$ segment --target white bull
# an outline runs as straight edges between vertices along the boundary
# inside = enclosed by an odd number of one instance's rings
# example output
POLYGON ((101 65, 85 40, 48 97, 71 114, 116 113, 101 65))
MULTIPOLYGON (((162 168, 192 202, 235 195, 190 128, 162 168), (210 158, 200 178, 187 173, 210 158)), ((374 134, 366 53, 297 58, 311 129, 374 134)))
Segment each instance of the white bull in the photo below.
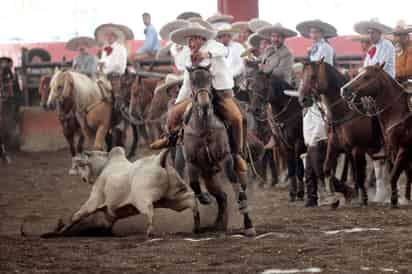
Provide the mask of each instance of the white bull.
POLYGON ((142 158, 133 163, 127 160, 124 149, 120 147, 115 147, 109 153, 98 151, 87 152, 81 157, 75 160, 75 166, 79 172, 81 178, 84 182, 93 184, 89 198, 72 217, 70 223, 53 234, 57 236, 64 236, 66 231, 86 217, 98 211, 103 211, 110 229, 118 219, 138 214, 144 214, 148 220, 146 235, 150 236, 153 230, 153 224, 154 208, 168 208, 177 211, 182 211, 188 208, 192 210, 194 218, 194 233, 198 232, 200 224, 199 209, 194 194, 178 174, 175 169, 166 163, 167 151, 163 152, 158 155, 142 158))

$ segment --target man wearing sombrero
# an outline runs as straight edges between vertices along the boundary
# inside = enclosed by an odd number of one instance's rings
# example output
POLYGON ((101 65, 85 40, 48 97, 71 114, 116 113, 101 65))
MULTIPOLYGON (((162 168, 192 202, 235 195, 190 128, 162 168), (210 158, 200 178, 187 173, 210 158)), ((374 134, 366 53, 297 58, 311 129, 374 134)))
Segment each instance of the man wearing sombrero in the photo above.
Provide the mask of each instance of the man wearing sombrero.
POLYGON ((408 79, 412 79, 412 41, 410 41, 409 34, 412 33, 412 26, 408 26, 403 22, 399 22, 392 33, 393 35, 394 42, 397 53, 396 60, 396 77, 399 82, 404 82, 408 80, 408 79))
POLYGON ((95 47, 97 45, 96 41, 92 38, 88 37, 75 37, 67 42, 65 46, 69 50, 79 52, 79 55, 73 59, 72 67, 74 71, 84 74, 94 80, 96 78, 97 62, 96 58, 88 53, 88 49, 95 47))
POLYGON ((291 52, 284 43, 286 38, 292 37, 297 35, 296 31, 283 27, 280 23, 273 25, 260 28, 257 32, 260 35, 271 41, 271 45, 266 48, 263 53, 261 57, 261 61, 259 69, 265 73, 273 75, 291 84, 292 74, 292 67, 294 62, 294 58, 291 52))
POLYGON ((309 51, 309 61, 318 61, 322 58, 328 63, 333 66, 335 57, 335 51, 327 41, 327 39, 337 36, 337 32, 336 28, 329 24, 320 20, 310 20, 297 24, 296 28, 300 33, 303 37, 313 39, 314 43, 309 51))
POLYGON ((227 23, 228 24, 221 24, 217 30, 217 35, 216 40, 221 43, 226 47, 227 53, 225 57, 226 62, 228 67, 232 74, 232 76, 235 80, 241 75, 244 70, 244 64, 243 59, 241 56, 245 49, 241 44, 237 42, 232 39, 235 32, 232 28, 231 24, 227 23))
POLYGON ((373 20, 357 22, 354 26, 354 30, 358 33, 362 35, 368 35, 371 45, 364 61, 364 67, 377 64, 378 63, 382 64, 385 63, 383 68, 391 77, 395 78, 395 49, 391 42, 383 37, 383 34, 389 34, 392 30, 391 28, 381 23, 375 19, 371 19, 373 20))
MULTIPOLYGON (((174 31, 171 35, 171 40, 177 44, 188 45, 191 51, 191 55, 187 62, 187 66, 199 65, 204 66, 211 64, 212 84, 217 100, 215 107, 217 114, 229 124, 230 134, 236 143, 232 149, 236 162, 237 170, 243 172, 247 170, 247 165, 241 154, 243 150, 243 117, 233 97, 233 91, 234 81, 231 73, 224 58, 226 57, 227 51, 224 45, 214 40, 216 33, 198 23, 194 22, 187 27, 174 31)), ((172 141, 180 128, 183 115, 187 107, 191 101, 191 88, 189 76, 187 69, 184 73, 184 80, 174 107, 168 112, 168 119, 167 128, 169 132, 169 137, 161 139, 153 143, 151 147, 156 149, 168 146, 173 145, 172 141)))

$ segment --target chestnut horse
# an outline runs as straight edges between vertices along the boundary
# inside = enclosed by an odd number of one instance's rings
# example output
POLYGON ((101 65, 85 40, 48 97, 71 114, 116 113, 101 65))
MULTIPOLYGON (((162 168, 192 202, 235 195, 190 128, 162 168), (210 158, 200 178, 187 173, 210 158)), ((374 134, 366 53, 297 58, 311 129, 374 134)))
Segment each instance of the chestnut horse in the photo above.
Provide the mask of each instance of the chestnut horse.
POLYGON ((203 178, 207 189, 216 199, 218 207, 218 214, 215 223, 215 229, 227 230, 228 220, 228 216, 227 197, 221 186, 217 174, 222 170, 226 171, 226 174, 230 181, 236 196, 240 212, 243 213, 245 234, 252 237, 256 234, 248 212, 247 198, 245 190, 246 186, 245 177, 241 176, 239 172, 235 171, 234 162, 231 152, 229 143, 229 139, 225 125, 215 114, 213 104, 213 100, 218 100, 212 90, 211 83, 212 77, 208 67, 195 66, 188 69, 192 90, 192 108, 189 115, 187 124, 184 128, 184 149, 190 184, 196 195, 200 194, 199 178, 203 178))
POLYGON ((9 114, 5 111, 4 104, 8 98, 14 95, 13 84, 13 75, 12 70, 8 67, 0 67, 0 157, 4 163, 9 164, 11 160, 6 150, 5 145, 5 139, 6 125, 4 116, 9 114))
POLYGON ((382 69, 384 65, 377 64, 362 69, 357 76, 350 81, 341 88, 341 96, 350 102, 360 99, 364 104, 369 116, 377 116, 380 122, 381 133, 384 137, 385 147, 386 152, 392 160, 393 167, 390 174, 391 192, 391 204, 393 208, 398 207, 398 194, 397 185, 400 174, 405 170, 407 177, 407 197, 410 196, 410 191, 412 180, 412 113, 410 109, 410 100, 409 96, 401 85, 382 69))
MULTIPOLYGON (((365 152, 373 159, 375 154, 381 150, 383 141, 379 130, 379 126, 376 120, 363 116, 351 109, 340 95, 340 89, 348 79, 335 68, 321 59, 320 61, 305 63, 303 71, 302 80, 299 90, 300 102, 305 107, 309 107, 318 102, 318 106, 327 124, 328 130, 328 143, 324 167, 325 176, 332 177, 332 170, 336 167, 339 154, 344 153, 350 156, 352 170, 354 175, 357 188, 361 189, 362 197, 362 203, 366 206, 368 199, 367 192, 364 184, 366 175, 366 163, 365 152)), ((377 186, 376 201, 384 201, 385 197, 385 185, 381 178, 377 178, 377 186)))

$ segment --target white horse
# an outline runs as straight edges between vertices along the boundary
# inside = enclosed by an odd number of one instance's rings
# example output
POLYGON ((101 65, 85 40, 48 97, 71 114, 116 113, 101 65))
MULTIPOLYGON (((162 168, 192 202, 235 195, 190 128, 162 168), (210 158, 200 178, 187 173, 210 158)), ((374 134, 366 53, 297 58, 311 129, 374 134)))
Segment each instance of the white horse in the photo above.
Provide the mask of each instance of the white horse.
POLYGON ((74 109, 76 117, 80 125, 81 129, 86 141, 86 146, 94 150, 102 150, 105 142, 106 135, 110 127, 112 112, 112 106, 110 90, 110 83, 103 81, 97 82, 92 80, 85 75, 72 71, 64 71, 56 68, 50 83, 50 92, 47 103, 48 107, 58 102, 59 110, 61 115, 69 114, 74 109))

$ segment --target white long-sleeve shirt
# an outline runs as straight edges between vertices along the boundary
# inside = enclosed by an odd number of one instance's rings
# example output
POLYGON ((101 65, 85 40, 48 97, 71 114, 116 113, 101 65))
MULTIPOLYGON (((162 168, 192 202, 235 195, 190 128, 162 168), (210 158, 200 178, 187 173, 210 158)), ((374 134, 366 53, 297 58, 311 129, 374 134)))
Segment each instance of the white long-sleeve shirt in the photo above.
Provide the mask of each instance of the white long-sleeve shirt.
POLYGON ((364 61, 364 67, 377 64, 378 63, 383 64, 381 63, 386 62, 383 68, 393 79, 396 76, 395 71, 396 54, 395 49, 391 42, 383 38, 382 38, 375 44, 371 45, 364 61), (372 50, 375 46, 376 50, 372 50))
POLYGON ((104 64, 103 67, 103 73, 107 75, 113 73, 122 74, 125 72, 127 64, 127 49, 121 44, 117 42, 115 42, 110 46, 112 50, 110 54, 107 53, 105 49, 104 51, 103 49, 101 58, 99 62, 104 64))
POLYGON ((306 113, 303 118, 303 132, 305 144, 308 146, 316 145, 317 142, 327 139, 327 134, 326 130, 325 123, 317 106, 315 104, 308 108, 306 113))
POLYGON ((244 46, 237 42, 233 41, 232 40, 226 48, 227 50, 227 55, 225 59, 227 64, 229 68, 232 73, 233 77, 234 78, 240 75, 244 70, 244 64, 243 59, 241 55, 245 50, 244 46))
POLYGON ((334 64, 334 58, 335 52, 333 48, 323 39, 321 39, 313 44, 312 48, 310 49, 309 56, 310 61, 319 61, 323 56, 325 62, 328 63, 333 66, 334 64))
POLYGON ((188 63, 188 59, 190 59, 190 54, 191 54, 190 50, 188 46, 179 45, 173 42, 170 48, 170 53, 174 60, 174 63, 178 71, 183 72, 184 72, 186 64, 188 63))
MULTIPOLYGON (((233 76, 226 63, 225 59, 227 51, 224 45, 214 40, 209 40, 198 50, 203 53, 210 53, 213 58, 208 58, 203 60, 199 65, 204 66, 211 64, 210 71, 212 75, 212 87, 216 90, 228 90, 233 88, 234 84, 233 76)), ((189 72, 185 69, 183 83, 176 100, 176 104, 188 98, 190 98, 192 90, 190 81, 189 76, 189 72)), ((188 67, 192 66, 190 57, 188 59, 186 64, 188 67)))

